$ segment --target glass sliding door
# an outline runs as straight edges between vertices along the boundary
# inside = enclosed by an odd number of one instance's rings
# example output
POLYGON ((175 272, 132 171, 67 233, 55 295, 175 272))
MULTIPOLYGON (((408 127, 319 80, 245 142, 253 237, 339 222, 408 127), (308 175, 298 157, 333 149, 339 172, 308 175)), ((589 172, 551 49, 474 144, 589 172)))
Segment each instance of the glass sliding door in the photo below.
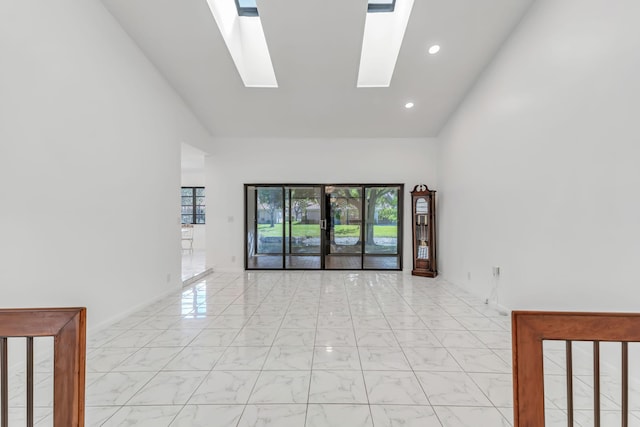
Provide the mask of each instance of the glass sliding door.
POLYGON ((247 219, 246 254, 246 265, 248 269, 284 269, 284 253, 285 249, 284 228, 284 192, 283 187, 275 186, 271 187, 265 186, 246 186, 246 215, 247 219))
POLYGON ((399 208, 402 204, 402 186, 366 186, 365 191, 365 212, 364 253, 363 268, 368 269, 387 269, 396 270, 401 268, 401 259, 399 250, 402 233, 401 228, 401 217, 399 208))
POLYGON ((322 187, 318 186, 288 186, 284 188, 285 196, 285 268, 290 269, 318 269, 322 268, 321 255, 321 220, 323 214, 321 200, 322 187))
POLYGON ((380 184, 362 185, 330 185, 246 184, 245 189, 245 269, 262 269, 398 270, 402 270, 402 207, 403 185, 380 184))
POLYGON ((363 237, 363 223, 362 212, 363 188, 359 186, 325 186, 325 209, 326 213, 325 246, 324 256, 325 260, 325 269, 362 269, 363 237))

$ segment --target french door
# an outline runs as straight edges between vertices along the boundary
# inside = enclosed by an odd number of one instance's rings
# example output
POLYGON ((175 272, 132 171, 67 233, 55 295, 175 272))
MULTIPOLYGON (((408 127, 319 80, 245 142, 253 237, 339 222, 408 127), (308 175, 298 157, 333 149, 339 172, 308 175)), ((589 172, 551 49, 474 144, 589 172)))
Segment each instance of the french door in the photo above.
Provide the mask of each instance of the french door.
POLYGON ((310 184, 306 185, 272 184, 245 184, 245 269, 340 270, 402 270, 402 204, 403 184, 341 185, 310 184))

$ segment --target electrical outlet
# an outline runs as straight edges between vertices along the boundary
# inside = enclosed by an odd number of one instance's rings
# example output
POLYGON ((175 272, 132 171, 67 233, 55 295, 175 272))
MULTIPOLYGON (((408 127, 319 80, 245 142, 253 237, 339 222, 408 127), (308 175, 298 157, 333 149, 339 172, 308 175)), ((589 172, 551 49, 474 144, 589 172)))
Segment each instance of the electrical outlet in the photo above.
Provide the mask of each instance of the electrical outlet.
POLYGON ((493 276, 496 277, 496 278, 500 276, 500 268, 499 266, 495 266, 492 268, 493 276))

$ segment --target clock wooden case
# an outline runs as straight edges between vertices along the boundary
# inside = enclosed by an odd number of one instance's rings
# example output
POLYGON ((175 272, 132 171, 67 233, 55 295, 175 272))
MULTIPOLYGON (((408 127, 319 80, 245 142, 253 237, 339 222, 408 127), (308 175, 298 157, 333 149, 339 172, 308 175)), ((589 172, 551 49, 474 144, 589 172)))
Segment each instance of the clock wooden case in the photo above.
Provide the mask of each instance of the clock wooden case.
POLYGON ((415 186, 411 192, 412 216, 413 265, 412 275, 427 277, 437 277, 436 249, 436 239, 435 230, 436 220, 435 197, 436 191, 429 190, 425 184, 420 184, 415 186))

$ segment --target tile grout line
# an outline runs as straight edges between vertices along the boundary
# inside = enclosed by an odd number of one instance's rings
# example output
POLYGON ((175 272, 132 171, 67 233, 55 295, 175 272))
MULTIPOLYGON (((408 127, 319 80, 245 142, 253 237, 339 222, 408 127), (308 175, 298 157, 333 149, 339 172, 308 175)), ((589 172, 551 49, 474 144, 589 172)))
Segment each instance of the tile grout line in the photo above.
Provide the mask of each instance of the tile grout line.
MULTIPOLYGON (((216 360, 211 367, 203 377, 197 386, 193 390, 189 397, 185 401, 180 410, 174 416, 169 424, 170 427, 185 409, 188 405, 188 403, 207 378, 210 375, 218 361, 222 357, 222 353, 216 360)), ((200 335, 207 327, 201 329, 200 333, 193 337, 187 345, 183 346, 183 350, 182 350, 169 362, 164 366, 166 367, 172 361, 194 341, 195 341, 196 337, 200 335)), ((218 290, 214 295, 221 291, 222 289, 226 288, 226 286, 218 290)), ((211 322, 213 322, 218 316, 214 316, 211 322)), ((195 287, 196 283, 192 286, 195 287)), ((231 305, 230 302, 227 306, 231 305)), ((203 281, 206 283, 206 280, 203 281)))
MULTIPOLYGON (((428 405, 431 409, 436 418, 441 425, 444 425, 442 421, 432 405, 428 395, 426 392, 422 383, 419 379, 402 346, 397 338, 395 330, 391 325, 388 320, 386 315, 378 299, 373 295, 374 298, 379 307, 383 317, 388 324, 393 335, 396 340, 401 351, 412 372, 414 377, 427 401, 428 405)), ((408 302, 402 296, 398 291, 397 288, 394 288, 395 292, 398 293, 404 302, 408 304, 408 302)), ((409 305, 414 313, 417 315, 414 309, 409 305)), ((425 323, 426 330, 430 332, 430 331, 425 323)), ((418 316, 421 321, 423 320, 418 316)))
MULTIPOLYGON (((247 406, 249 406, 249 402, 257 384, 262 375, 264 371, 264 367, 273 348, 273 344, 278 333, 284 321, 286 314, 284 315, 280 321, 280 324, 277 329, 272 340, 271 339, 271 344, 260 369, 255 381, 250 391, 247 396, 247 400, 244 405, 243 409, 236 425, 238 425, 242 419, 246 411, 247 406)), ((270 289, 266 296, 262 299, 258 306, 259 307, 273 291, 276 285, 274 283, 270 289)), ((291 304, 291 300, 289 300, 285 314, 291 304)), ((250 319, 255 315, 257 309, 253 313, 250 319)), ((283 279, 281 277, 280 281, 283 279)))
POLYGON ((309 384, 307 394, 307 401, 305 415, 304 425, 307 425, 309 409, 310 401, 310 393, 313 377, 314 368, 313 370, 315 357, 317 333, 318 329, 318 325, 320 316, 320 305, 322 297, 322 289, 324 285, 322 279, 318 284, 318 293, 316 315, 316 319, 313 338, 312 347, 311 357, 310 372, 309 384))
POLYGON ((371 425, 374 426, 374 419, 371 406, 371 402, 369 398, 367 387, 367 383, 364 375, 364 371, 362 363, 362 359, 360 353, 360 349, 358 345, 358 340, 356 335, 352 312, 351 309, 351 303, 349 293, 346 284, 347 274, 343 279, 345 283, 343 284, 347 300, 347 305, 349 308, 349 313, 351 320, 352 330, 355 342, 356 350, 358 355, 358 359, 360 364, 360 369, 361 375, 363 382, 365 394, 367 401, 367 405, 369 410, 369 414, 371 421, 371 425))

